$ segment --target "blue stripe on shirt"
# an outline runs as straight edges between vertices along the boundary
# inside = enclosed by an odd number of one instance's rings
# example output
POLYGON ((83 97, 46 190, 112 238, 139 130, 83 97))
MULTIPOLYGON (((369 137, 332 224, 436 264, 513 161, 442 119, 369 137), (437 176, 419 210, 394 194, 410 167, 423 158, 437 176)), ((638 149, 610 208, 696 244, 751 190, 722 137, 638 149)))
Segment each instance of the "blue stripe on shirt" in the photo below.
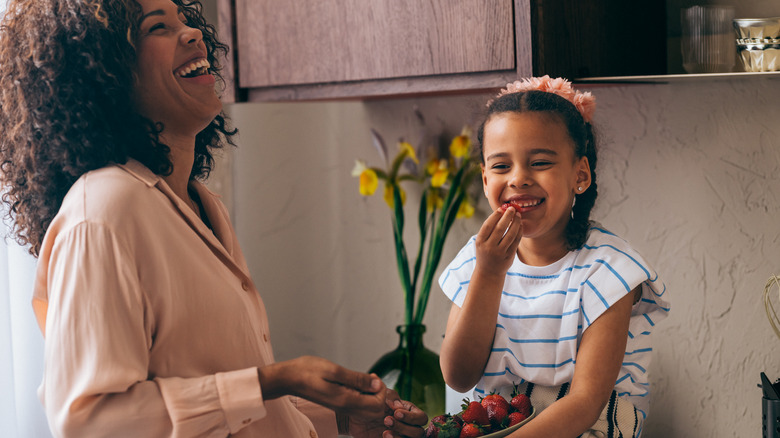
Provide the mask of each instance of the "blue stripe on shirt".
POLYGON ((624 362, 623 361, 622 366, 626 367, 627 366, 633 366, 643 372, 641 373, 646 373, 646 369, 634 362, 624 362))
POLYGON ((627 283, 609 263, 603 260, 599 259, 595 260, 605 266, 617 277, 624 286, 625 287, 627 292, 630 292, 631 290, 630 286, 627 283))
POLYGON ((532 275, 516 272, 507 272, 507 276, 512 276, 525 278, 532 279, 555 279, 559 277, 564 273, 568 271, 572 271, 572 273, 574 269, 587 269, 593 266, 590 264, 586 265, 575 265, 567 268, 555 274, 541 276, 537 275, 532 275))
MULTIPOLYGON (((519 365, 526 368, 558 368, 568 364, 576 362, 571 358, 559 363, 538 363, 532 364, 520 362, 511 349, 507 348, 495 348, 491 349, 491 353, 502 352, 509 352, 519 365)), ((512 375, 516 375, 507 368, 504 369, 506 370, 502 372, 484 373, 484 376, 495 376, 504 375, 509 371, 512 375)))
POLYGON ((594 291, 597 296, 601 301, 604 304, 605 308, 609 308, 609 304, 608 303, 603 296, 593 284, 588 280, 586 280, 584 284, 586 284, 594 291))
POLYGON ((652 350, 652 348, 641 348, 643 349, 639 349, 629 352, 625 352, 625 355, 629 355, 638 353, 651 352, 652 350))
MULTIPOLYGON (((510 342, 523 344, 532 343, 558 343, 577 339, 577 335, 568 336, 557 338, 542 338, 520 339, 512 338, 508 336, 506 337, 510 342)), ((497 324, 496 327, 505 330, 507 329, 501 324, 497 324)))
POLYGON ((459 266, 451 268, 448 269, 446 274, 444 278, 441 282, 441 284, 444 284, 447 280, 451 272, 454 271, 461 269, 465 264, 476 260, 476 257, 472 257, 462 262, 459 266))
POLYGON ((502 294, 509 297, 518 298, 525 300, 531 300, 540 298, 549 295, 565 295, 569 293, 573 293, 578 291, 578 289, 570 288, 566 290, 554 290, 543 293, 539 295, 533 296, 525 296, 517 294, 510 293, 502 290, 502 294))
POLYGON ((561 314, 544 314, 522 315, 514 315, 504 314, 499 312, 498 315, 504 318, 511 319, 562 319, 562 317, 567 316, 573 315, 579 313, 579 309, 575 309, 575 310, 564 312, 561 314))

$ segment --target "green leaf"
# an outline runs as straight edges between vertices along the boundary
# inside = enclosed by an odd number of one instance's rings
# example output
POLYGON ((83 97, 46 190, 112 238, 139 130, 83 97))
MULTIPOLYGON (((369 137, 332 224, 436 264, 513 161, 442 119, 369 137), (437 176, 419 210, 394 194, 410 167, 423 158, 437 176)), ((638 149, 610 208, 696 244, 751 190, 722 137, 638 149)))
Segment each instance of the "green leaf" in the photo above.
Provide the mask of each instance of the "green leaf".
MULTIPOLYGON (((411 291, 416 291, 416 289, 422 262, 423 250, 427 235, 427 190, 423 190, 418 213, 418 222, 420 237, 418 252, 415 260, 414 271, 412 277, 411 291)), ((432 221, 434 216, 432 213, 432 221)))
POLYGON ((412 288, 409 273, 408 259, 403 238, 404 218, 404 213, 400 193, 400 188, 393 185, 394 207, 394 216, 393 220, 397 262, 399 273, 404 291, 406 310, 405 320, 406 324, 410 324, 413 314, 414 292, 412 288))

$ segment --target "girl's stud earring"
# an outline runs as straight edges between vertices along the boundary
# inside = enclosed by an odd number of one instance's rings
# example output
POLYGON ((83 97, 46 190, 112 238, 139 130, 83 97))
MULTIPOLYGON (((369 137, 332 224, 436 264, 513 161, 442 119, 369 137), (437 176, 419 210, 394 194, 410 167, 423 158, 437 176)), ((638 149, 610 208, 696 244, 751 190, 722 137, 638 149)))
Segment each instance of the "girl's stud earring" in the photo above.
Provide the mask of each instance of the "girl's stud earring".
POLYGON ((578 191, 582 191, 584 189, 582 187, 578 187, 578 191))

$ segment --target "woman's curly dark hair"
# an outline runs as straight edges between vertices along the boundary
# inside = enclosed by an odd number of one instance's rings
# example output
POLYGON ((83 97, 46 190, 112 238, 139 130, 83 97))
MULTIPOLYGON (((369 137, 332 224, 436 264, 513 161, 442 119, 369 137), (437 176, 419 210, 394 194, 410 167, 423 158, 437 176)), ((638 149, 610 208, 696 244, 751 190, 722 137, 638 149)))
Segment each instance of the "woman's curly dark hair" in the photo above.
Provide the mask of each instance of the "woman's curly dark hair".
MULTIPOLYGON (((160 141, 159 135, 164 127, 140 116, 133 104, 134 74, 136 62, 135 43, 142 9, 134 0, 10 0, 0 27, 0 177, 0 189, 7 216, 14 223, 12 233, 20 244, 29 246, 30 253, 37 256, 45 233, 72 184, 84 173, 114 163, 125 163, 130 158, 138 160, 160 176, 172 172, 169 147, 160 141)), ((233 144, 232 137, 237 131, 229 127, 225 115, 221 113, 196 137, 195 158, 190 178, 207 179, 214 163, 212 152, 227 143, 233 144)), ((200 1, 173 0, 181 9, 189 25, 201 30, 211 66, 210 70, 222 84, 220 60, 227 52, 227 46, 217 41, 215 28, 205 22, 200 1)))
POLYGON ((585 242, 590 224, 590 214, 598 195, 598 189, 596 181, 597 149, 592 125, 584 120, 581 114, 571 102, 556 94, 534 90, 522 92, 505 94, 497 98, 488 106, 487 113, 478 131, 478 139, 482 160, 484 164, 484 149, 483 142, 485 125, 493 115, 509 112, 519 113, 530 112, 542 112, 555 115, 564 123, 575 146, 575 154, 576 158, 587 157, 591 173, 591 185, 582 193, 575 195, 575 204, 572 211, 572 217, 569 221, 565 230, 568 249, 573 250, 581 248, 585 242))

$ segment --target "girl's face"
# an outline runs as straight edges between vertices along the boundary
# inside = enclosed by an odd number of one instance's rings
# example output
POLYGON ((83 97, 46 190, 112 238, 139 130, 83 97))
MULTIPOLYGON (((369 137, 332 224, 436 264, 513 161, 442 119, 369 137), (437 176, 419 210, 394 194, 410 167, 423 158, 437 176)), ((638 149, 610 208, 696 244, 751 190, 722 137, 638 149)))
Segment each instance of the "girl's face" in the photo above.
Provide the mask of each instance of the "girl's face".
POLYGON ((164 123, 164 134, 195 135, 207 126, 221 110, 221 103, 215 92, 215 77, 204 68, 207 54, 201 31, 187 26, 185 18, 176 5, 170 0, 137 0, 143 11, 136 43, 137 56, 135 98, 140 113, 152 121, 164 123))
POLYGON ((590 173, 587 158, 575 158, 574 145, 563 122, 552 114, 536 112, 517 113, 507 112, 492 115, 484 127, 483 150, 485 159, 482 170, 484 192, 491 206, 495 210, 505 203, 511 202, 520 206, 523 239, 539 239, 540 243, 558 245, 565 242, 565 228, 570 217, 574 195, 585 191, 590 183, 590 173))

